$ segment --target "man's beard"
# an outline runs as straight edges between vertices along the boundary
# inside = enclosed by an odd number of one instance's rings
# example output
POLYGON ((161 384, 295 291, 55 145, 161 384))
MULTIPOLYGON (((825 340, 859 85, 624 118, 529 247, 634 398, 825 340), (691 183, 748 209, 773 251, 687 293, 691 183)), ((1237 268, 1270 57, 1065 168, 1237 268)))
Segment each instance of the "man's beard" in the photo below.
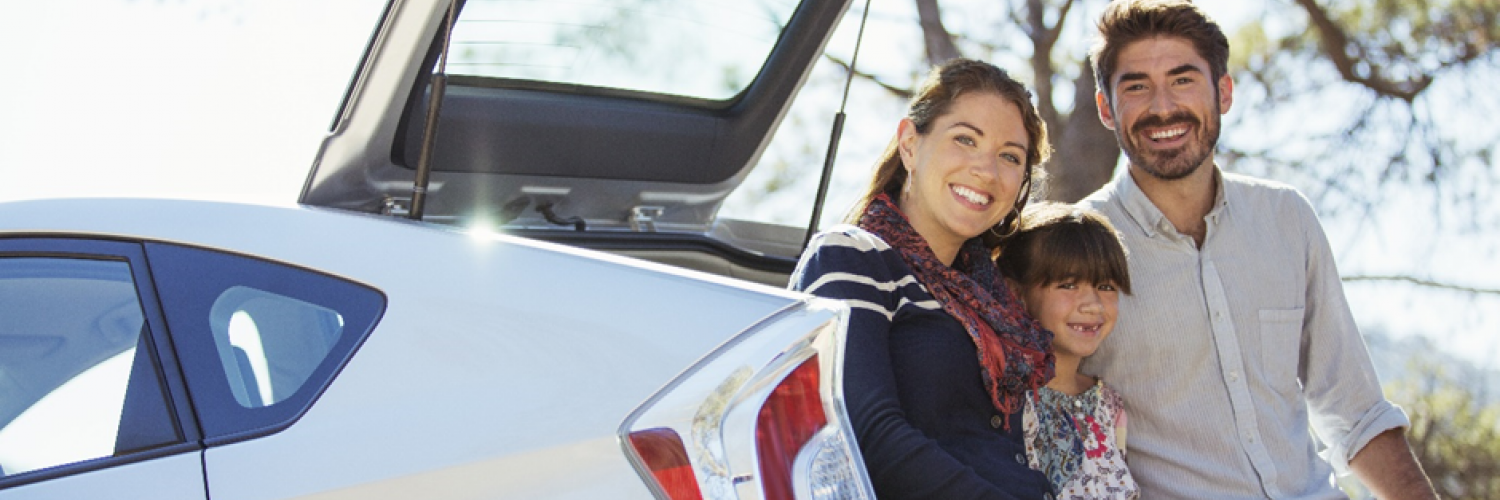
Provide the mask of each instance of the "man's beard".
POLYGON ((1206 124, 1188 112, 1178 112, 1164 118, 1154 115, 1143 118, 1131 126, 1131 133, 1125 135, 1117 128, 1115 132, 1117 140, 1130 163, 1150 175, 1162 180, 1176 180, 1189 176, 1211 156, 1220 134, 1220 124, 1216 102, 1215 110, 1206 124), (1140 130, 1150 127, 1163 127, 1180 123, 1190 124, 1196 140, 1191 140, 1180 148, 1172 150, 1153 150, 1138 141, 1147 141, 1140 130))

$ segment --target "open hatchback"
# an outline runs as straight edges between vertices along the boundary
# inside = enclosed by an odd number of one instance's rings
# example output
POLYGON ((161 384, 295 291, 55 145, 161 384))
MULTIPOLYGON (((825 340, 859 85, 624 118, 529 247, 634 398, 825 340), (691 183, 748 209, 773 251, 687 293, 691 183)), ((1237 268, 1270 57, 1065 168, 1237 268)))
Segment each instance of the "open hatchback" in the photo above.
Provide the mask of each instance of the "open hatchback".
POLYGON ((754 166, 848 4, 847 0, 766 1, 538 1, 468 0, 451 23, 438 1, 396 1, 371 47, 301 195, 306 204, 403 217, 418 211, 422 220, 520 235, 617 253, 784 287, 809 229, 717 217, 720 206, 754 166))

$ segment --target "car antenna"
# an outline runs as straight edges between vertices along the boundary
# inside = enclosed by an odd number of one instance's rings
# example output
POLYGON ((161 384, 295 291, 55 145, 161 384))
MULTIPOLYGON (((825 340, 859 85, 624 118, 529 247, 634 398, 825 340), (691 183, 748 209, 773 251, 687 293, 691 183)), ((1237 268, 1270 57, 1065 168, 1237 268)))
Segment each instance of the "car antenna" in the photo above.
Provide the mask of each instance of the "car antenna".
POLYGON ((416 175, 412 191, 411 204, 408 216, 413 220, 422 220, 427 192, 432 167, 431 163, 435 144, 439 113, 446 88, 446 62, 450 47, 458 0, 451 0, 449 5, 443 30, 440 58, 437 71, 432 76, 428 108, 424 124, 424 129, 416 175))
POLYGON ((846 115, 844 111, 849 98, 850 88, 856 73, 856 67, 859 50, 870 9, 870 0, 866 0, 865 7, 860 24, 852 57, 848 66, 848 73, 839 111, 835 115, 831 136, 824 163, 810 221, 801 248, 806 248, 811 238, 818 228, 831 178, 839 142, 841 137, 846 115))

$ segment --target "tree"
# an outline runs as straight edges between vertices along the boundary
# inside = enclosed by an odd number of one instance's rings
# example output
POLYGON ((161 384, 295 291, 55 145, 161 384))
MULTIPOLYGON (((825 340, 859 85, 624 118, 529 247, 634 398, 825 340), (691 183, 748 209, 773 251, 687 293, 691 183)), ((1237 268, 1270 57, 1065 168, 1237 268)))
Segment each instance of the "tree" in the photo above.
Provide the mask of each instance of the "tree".
MULTIPOLYGON (((1500 227, 1500 212, 1494 209, 1500 127, 1473 127, 1500 111, 1500 94, 1488 90, 1494 77, 1500 77, 1500 1, 1492 0, 1281 0, 1260 3, 1259 12, 1232 26, 1230 71, 1237 83, 1235 112, 1228 116, 1217 157, 1228 170, 1287 181, 1302 188, 1325 216, 1352 217, 1362 230, 1383 231, 1377 219, 1388 200, 1415 197, 1425 200, 1435 224, 1474 234, 1500 227)), ((1048 199, 1076 201, 1101 186, 1113 175, 1120 158, 1114 135, 1097 118, 1092 69, 1084 57, 1103 0, 913 0, 923 56, 928 66, 959 55, 992 60, 1013 71, 1029 70, 1038 105, 1057 150, 1048 166, 1048 199), (970 19, 999 11, 983 21, 970 19)), ((1409 274, 1353 277, 1362 280, 1386 280, 1493 294, 1495 288, 1446 282, 1409 274)), ((898 100, 910 97, 910 83, 889 81, 867 72, 856 76, 874 83, 898 100)))
MULTIPOLYGON (((1234 34, 1232 70, 1245 93, 1264 97, 1253 102, 1255 121, 1286 112, 1277 107, 1338 92, 1367 105, 1349 115, 1352 122, 1309 134, 1309 128, 1278 126, 1285 137, 1303 137, 1304 148, 1256 147, 1265 141, 1224 141, 1231 167, 1264 168, 1269 164, 1303 172, 1331 164, 1343 169, 1328 177, 1344 179, 1351 170, 1372 169, 1366 157, 1342 154, 1380 144, 1386 166, 1377 173, 1380 181, 1421 181, 1441 190, 1462 175, 1462 167, 1490 169, 1495 159, 1496 134, 1467 140, 1453 135, 1469 132, 1444 129, 1427 93, 1442 79, 1494 74, 1500 61, 1494 49, 1500 41, 1500 2, 1489 0, 1380 0, 1375 2, 1294 0, 1304 16, 1288 15, 1285 10, 1253 19, 1234 34), (1323 155, 1307 155, 1306 151, 1323 151, 1323 155)), ((1091 25, 1093 18, 1075 19, 1081 12, 1090 17, 1100 3, 1083 0, 1009 0, 1010 20, 1026 37, 1029 63, 1040 109, 1056 139, 1059 153, 1049 170, 1055 187, 1048 197, 1068 201, 1076 200, 1106 182, 1119 158, 1112 135, 1098 122, 1090 66, 1077 55, 1081 44, 1066 45, 1070 55, 1059 56, 1056 52, 1070 22, 1091 25), (1077 69, 1066 73, 1054 69, 1067 64, 1077 69)), ((929 63, 964 55, 943 23, 942 5, 936 0, 916 0, 929 63)), ((1476 192, 1455 192, 1458 199, 1480 202, 1476 192)), ((1277 2, 1266 2, 1261 9, 1278 8, 1277 2)), ((1358 200, 1371 205, 1378 198, 1358 200)))
MULTIPOLYGON (((1430 355, 1422 355, 1409 362, 1406 377, 1387 384, 1388 397, 1406 410, 1412 422, 1406 437, 1441 498, 1458 499, 1479 499, 1500 498, 1500 404, 1477 398, 1473 386, 1473 370, 1454 369, 1452 360, 1442 361, 1430 355)), ((1362 496, 1363 488, 1352 476, 1342 479, 1342 486, 1356 497, 1362 496)))
MULTIPOLYGON (((1500 228, 1500 212, 1493 205, 1500 174, 1494 167, 1500 159, 1500 128, 1481 126, 1500 110, 1500 94, 1490 90, 1500 73, 1500 0, 1274 0, 1244 7, 1225 23, 1231 37, 1230 71, 1236 81, 1236 97, 1216 156, 1225 169, 1285 181, 1301 188, 1325 217, 1339 217, 1343 226, 1399 240, 1405 227, 1380 224, 1390 200, 1421 200, 1433 224, 1449 233, 1478 234, 1500 228)), ((1092 70, 1085 57, 1097 17, 1107 0, 911 0, 909 13, 878 15, 871 23, 908 24, 907 31, 885 31, 901 38, 896 49, 864 57, 854 77, 894 102, 906 100, 927 66, 962 55, 992 61, 1033 83, 1037 102, 1057 150, 1047 167, 1050 179, 1046 198, 1072 202, 1093 191, 1112 176, 1121 159, 1113 134, 1098 121, 1092 70), (904 71, 868 70, 872 56, 882 62, 909 61, 904 71)), ((807 171, 822 163, 817 154, 825 145, 785 148, 791 156, 766 156, 784 169, 766 185, 747 184, 737 208, 764 205, 794 207, 807 196, 780 198, 787 203, 758 203, 778 190, 816 183, 807 171)), ((1409 271, 1354 277, 1363 280, 1386 280, 1494 294, 1495 285, 1451 282, 1409 271)), ((794 110, 789 116, 807 125, 789 134, 814 142, 827 135, 794 110)), ((847 140, 853 133, 847 129, 840 159, 877 146, 847 140)), ((836 175, 834 194, 863 188, 836 175)), ((876 13, 903 2, 873 2, 876 13)), ((829 55, 829 61, 848 71, 847 59, 829 55)), ((863 2, 854 2, 849 18, 863 13, 863 2)), ((1227 4, 1204 4, 1211 13, 1227 4)), ((778 220, 798 224, 792 215, 778 220)))
POLYGON ((1303 179, 1302 185, 1319 186, 1311 195, 1327 213, 1351 212, 1367 218, 1385 198, 1417 188, 1434 194, 1428 198, 1434 219, 1469 231, 1493 228, 1498 221, 1489 201, 1495 181, 1496 145, 1500 132, 1461 125, 1483 122, 1500 108, 1500 102, 1484 82, 1496 76, 1500 63, 1495 47, 1500 41, 1500 3, 1493 0, 1379 0, 1374 2, 1294 0, 1305 16, 1259 16, 1243 26, 1233 39, 1238 84, 1257 98, 1246 102, 1245 125, 1267 131, 1265 137, 1235 140, 1226 155, 1234 167, 1266 175, 1303 179), (1304 114, 1298 128, 1259 127, 1274 122, 1298 122, 1296 114, 1304 114), (1306 114, 1314 109, 1327 113, 1308 121, 1306 114))

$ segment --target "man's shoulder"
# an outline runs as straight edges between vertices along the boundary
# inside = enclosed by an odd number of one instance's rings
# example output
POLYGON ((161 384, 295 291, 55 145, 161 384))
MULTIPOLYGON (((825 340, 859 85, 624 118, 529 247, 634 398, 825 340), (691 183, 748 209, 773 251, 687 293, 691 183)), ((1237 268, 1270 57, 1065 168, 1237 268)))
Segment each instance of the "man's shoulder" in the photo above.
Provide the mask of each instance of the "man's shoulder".
POLYGON ((1106 183, 1087 196, 1077 202, 1077 205, 1084 208, 1104 211, 1105 206, 1115 203, 1119 203, 1120 199, 1119 184, 1119 179, 1115 178, 1106 183))
POLYGON ((1223 185, 1226 202, 1232 207, 1263 215, 1255 219, 1271 224, 1308 226, 1319 223, 1316 210, 1304 194, 1294 186, 1284 182, 1237 174, 1223 173, 1223 185))
POLYGON ((1289 198, 1306 199, 1301 192, 1293 186, 1284 182, 1235 173, 1223 172, 1222 177, 1224 189, 1230 193, 1248 196, 1258 199, 1267 199, 1273 201, 1283 201, 1289 198))

